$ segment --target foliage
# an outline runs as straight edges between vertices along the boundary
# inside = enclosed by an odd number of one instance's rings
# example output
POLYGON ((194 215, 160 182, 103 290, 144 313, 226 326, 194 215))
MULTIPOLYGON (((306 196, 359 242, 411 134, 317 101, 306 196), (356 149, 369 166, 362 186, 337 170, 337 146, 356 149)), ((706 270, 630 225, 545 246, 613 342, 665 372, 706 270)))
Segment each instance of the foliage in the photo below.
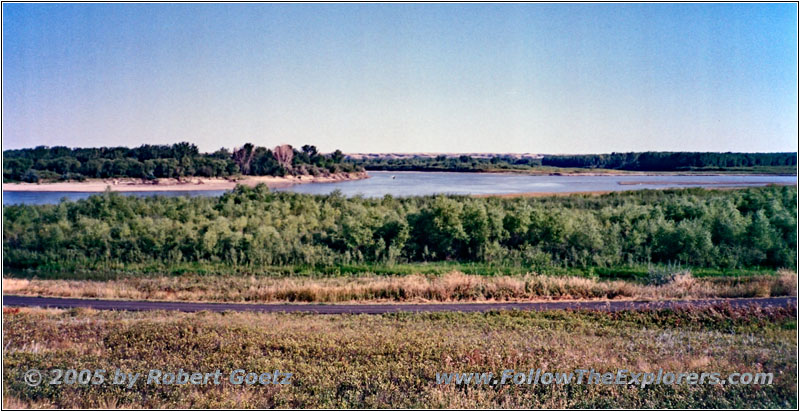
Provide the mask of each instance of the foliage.
POLYGON ((324 277, 294 276, 238 276, 227 273, 219 275, 199 274, 182 274, 178 276, 122 276, 113 280, 79 280, 30 278, 4 277, 3 294, 88 298, 147 300, 241 302, 405 302, 433 301, 437 302, 506 301, 528 301, 540 299, 677 299, 760 297, 796 295, 798 274, 787 270, 779 270, 777 274, 733 278, 729 277, 696 278, 687 272, 670 276, 669 280, 660 279, 658 286, 637 281, 605 280, 583 277, 530 274, 510 276, 495 276, 469 275, 458 272, 436 275, 407 274, 324 277))
POLYGON ((615 169, 645 171, 715 170, 723 170, 731 168, 766 166, 797 166, 797 152, 775 153, 737 153, 697 152, 630 152, 628 153, 594 154, 590 155, 569 155, 545 156, 542 160, 542 164, 547 166, 615 169))
POLYGON ((669 264, 665 266, 651 266, 648 271, 646 282, 650 285, 660 286, 668 284, 675 281, 677 277, 690 273, 676 265, 669 264))
POLYGON ((453 156, 440 155, 435 157, 417 156, 410 158, 394 158, 386 157, 359 159, 353 159, 354 163, 363 167, 367 170, 410 171, 436 171, 469 172, 512 170, 527 170, 532 167, 541 166, 541 160, 533 157, 516 157, 499 155, 491 157, 475 157, 467 155, 453 156))
POLYGON ((192 263, 222 265, 240 271, 254 271, 269 265, 331 266, 420 262, 471 262, 523 266, 535 271, 545 268, 596 268, 667 263, 702 268, 795 267, 797 249, 796 187, 769 187, 719 191, 700 189, 622 192, 599 196, 581 195, 528 198, 476 198, 461 196, 346 198, 338 193, 320 196, 270 191, 264 185, 251 188, 241 186, 218 198, 127 197, 109 192, 75 202, 65 201, 56 205, 19 205, 3 207, 3 265, 26 269, 64 266, 83 268, 110 268, 157 263, 170 266, 192 263))
POLYGON ((184 142, 171 145, 144 145, 131 149, 124 147, 83 148, 51 147, 41 146, 31 149, 7 150, 3 152, 3 181, 20 181, 36 183, 42 180, 80 180, 88 178, 140 178, 144 179, 198 177, 225 177, 239 174, 281 176, 288 174, 326 174, 340 172, 350 172, 358 170, 351 162, 344 161, 339 151, 326 155, 319 154, 314 146, 303 146, 303 151, 298 151, 287 145, 277 147, 275 152, 263 147, 257 147, 249 143, 231 152, 224 148, 209 154, 200 153, 194 144, 184 142))
POLYGON ((727 153, 705 152, 641 152, 581 155, 546 155, 542 157, 499 155, 488 157, 478 157, 467 155, 451 156, 441 155, 434 157, 420 155, 411 157, 395 158, 389 156, 352 159, 355 163, 369 170, 406 171, 495 172, 508 171, 561 173, 565 168, 578 168, 575 170, 565 169, 570 172, 580 172, 580 169, 609 169, 637 171, 726 171, 750 173, 796 173, 797 153, 727 153))

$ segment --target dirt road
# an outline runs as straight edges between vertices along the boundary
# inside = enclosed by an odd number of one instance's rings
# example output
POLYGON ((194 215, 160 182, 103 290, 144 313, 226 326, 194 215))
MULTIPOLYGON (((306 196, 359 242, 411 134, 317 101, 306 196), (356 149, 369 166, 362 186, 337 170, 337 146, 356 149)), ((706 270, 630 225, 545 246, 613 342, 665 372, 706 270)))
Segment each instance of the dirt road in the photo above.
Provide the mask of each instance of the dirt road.
POLYGON ((578 309, 611 311, 718 306, 725 305, 740 307, 753 305, 762 307, 797 306, 797 297, 791 297, 684 300, 660 301, 564 301, 521 303, 444 303, 422 304, 270 304, 222 303, 171 302, 151 301, 103 300, 3 295, 3 306, 18 307, 81 308, 91 308, 99 310, 124 310, 128 311, 169 310, 188 312, 209 311, 296 312, 326 314, 376 314, 400 312, 442 312, 446 311, 467 312, 481 312, 505 310, 552 310, 578 309))

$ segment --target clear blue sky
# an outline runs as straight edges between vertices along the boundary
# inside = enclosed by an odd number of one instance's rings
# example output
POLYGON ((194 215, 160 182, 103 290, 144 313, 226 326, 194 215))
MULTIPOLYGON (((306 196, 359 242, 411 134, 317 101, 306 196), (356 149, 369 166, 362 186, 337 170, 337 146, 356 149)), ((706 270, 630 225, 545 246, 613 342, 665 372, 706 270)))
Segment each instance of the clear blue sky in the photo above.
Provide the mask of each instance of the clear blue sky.
POLYGON ((796 151, 798 132, 797 12, 795 4, 184 4, 7 4, 3 4, 3 145, 5 149, 40 145, 101 146, 192 141, 205 151, 251 142, 262 145, 315 143, 322 151, 369 152, 504 152, 579 153, 658 150, 683 151, 796 151))

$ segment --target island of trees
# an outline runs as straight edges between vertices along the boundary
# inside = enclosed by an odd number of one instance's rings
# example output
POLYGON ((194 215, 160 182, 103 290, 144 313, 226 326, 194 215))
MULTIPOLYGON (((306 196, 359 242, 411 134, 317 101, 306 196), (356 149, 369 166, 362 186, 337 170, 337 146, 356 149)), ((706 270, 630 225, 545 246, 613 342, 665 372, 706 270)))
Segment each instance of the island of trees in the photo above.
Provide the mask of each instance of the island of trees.
POLYGON ((345 159, 343 153, 338 150, 330 154, 320 154, 315 146, 305 145, 299 150, 285 144, 271 149, 248 143, 231 151, 224 148, 212 153, 201 153, 194 144, 183 142, 171 145, 143 145, 137 148, 117 147, 85 148, 51 147, 41 146, 30 149, 7 150, 3 152, 3 182, 41 182, 63 180, 84 180, 88 178, 139 178, 149 180, 164 178, 207 177, 225 177, 239 175, 274 176, 299 175, 326 175, 342 172, 352 172, 362 170, 345 159))
POLYGON ((398 158, 382 157, 372 157, 364 159, 354 159, 354 162, 368 170, 481 172, 512 171, 558 173, 560 168, 666 172, 726 172, 796 174, 797 152, 775 153, 727 153, 705 152, 632 152, 628 153, 594 154, 588 155, 546 155, 541 157, 501 155, 483 158, 466 155, 447 156, 441 155, 435 157, 423 156, 398 158))

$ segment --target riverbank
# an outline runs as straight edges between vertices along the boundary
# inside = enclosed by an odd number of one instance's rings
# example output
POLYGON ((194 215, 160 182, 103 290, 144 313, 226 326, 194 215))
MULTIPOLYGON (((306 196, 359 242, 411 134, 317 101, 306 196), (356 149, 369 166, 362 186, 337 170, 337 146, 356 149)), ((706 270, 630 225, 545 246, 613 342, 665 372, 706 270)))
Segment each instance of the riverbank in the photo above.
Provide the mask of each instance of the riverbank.
MULTIPOLYGON (((582 177, 595 176, 690 176, 694 177, 701 176, 797 176, 797 173, 787 173, 777 172, 773 173, 757 171, 750 172, 744 171, 636 171, 609 169, 591 169, 569 168, 549 168, 545 169, 529 169, 525 170, 521 169, 490 169, 478 171, 459 171, 465 173, 505 174, 520 175, 545 176, 582 177)), ((428 172, 449 172, 445 170, 427 171, 428 172)), ((370 171, 379 171, 376 169, 367 169, 370 171)), ((412 171, 402 171, 405 172, 414 172, 412 171)))
POLYGON ((722 176, 774 177, 781 177, 798 176, 792 168, 791 173, 782 169, 778 171, 750 170, 721 170, 711 171, 707 170, 681 171, 636 171, 611 169, 561 168, 541 166, 536 168, 518 169, 506 169, 502 168, 473 170, 463 169, 417 168, 406 170, 400 170, 389 168, 382 168, 366 167, 367 172, 380 172, 396 174, 413 173, 462 173, 480 175, 501 175, 534 176, 583 177, 624 177, 637 176, 641 177, 670 176, 683 176, 692 177, 705 176, 709 177, 722 176))
POLYGON ((108 189, 119 192, 183 191, 212 191, 233 189, 237 185, 255 186, 262 183, 271 188, 279 188, 308 183, 329 183, 365 179, 369 177, 366 172, 353 172, 351 173, 337 173, 326 176, 288 176, 284 177, 274 176, 244 176, 237 178, 212 178, 196 177, 180 179, 159 179, 152 181, 128 178, 104 179, 93 179, 81 182, 74 181, 47 183, 3 183, 2 191, 35 192, 102 192, 108 189))
POLYGON ((458 167, 454 168, 442 167, 413 166, 382 166, 364 165, 365 170, 397 173, 418 172, 437 173, 464 173, 487 174, 507 174, 541 176, 797 176, 797 168, 789 166, 716 169, 698 169, 665 171, 612 169, 600 168, 557 167, 549 166, 515 167, 497 167, 487 166, 479 168, 466 168, 458 167))
MULTIPOLYGON (((534 197, 561 197, 575 195, 598 196, 614 193, 619 193, 622 191, 608 190, 579 191, 559 192, 525 192, 513 193, 491 194, 473 194, 472 197, 481 198, 488 198, 492 197, 503 198, 534 197)), ((704 182, 699 184, 680 182, 682 184, 692 184, 700 188, 711 190, 737 190, 755 187, 759 187, 760 183, 748 182, 732 186, 725 183, 704 182)), ((621 186, 633 186, 645 184, 662 185, 666 185, 665 183, 657 182, 617 182, 621 186)), ((798 186, 795 184, 771 183, 763 186, 798 186)), ((665 187, 662 189, 676 189, 672 187, 665 187)))

